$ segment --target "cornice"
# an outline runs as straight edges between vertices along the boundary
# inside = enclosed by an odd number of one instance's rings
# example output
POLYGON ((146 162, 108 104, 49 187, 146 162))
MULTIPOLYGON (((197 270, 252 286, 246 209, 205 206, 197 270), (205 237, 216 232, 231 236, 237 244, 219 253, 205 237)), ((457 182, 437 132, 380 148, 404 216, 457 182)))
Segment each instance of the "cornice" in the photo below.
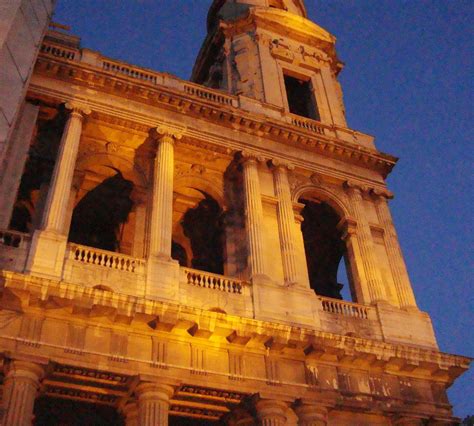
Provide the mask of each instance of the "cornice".
MULTIPOLYGON (((87 306, 94 307, 100 306, 117 312, 117 318, 129 317, 149 323, 153 321, 164 324, 163 330, 172 333, 174 326, 182 320, 194 325, 193 330, 203 324, 213 324, 215 330, 219 330, 219 335, 223 336, 223 330, 227 330, 226 337, 229 344, 241 347, 253 339, 263 344, 268 351, 274 346, 279 352, 285 348, 300 348, 302 357, 318 362, 337 364, 349 360, 348 368, 355 363, 361 365, 367 362, 373 367, 379 367, 394 374, 410 375, 413 371, 413 377, 423 377, 431 380, 450 383, 468 368, 471 359, 415 346, 402 345, 356 337, 339 335, 307 328, 213 312, 187 306, 116 293, 105 293, 101 290, 74 284, 6 271, 0 272, 3 283, 1 290, 25 295, 20 299, 28 303, 47 302, 51 297, 57 304, 73 309, 76 304, 81 307, 81 312, 86 312, 87 306)), ((191 333, 188 338, 194 338, 191 333)), ((212 334, 214 330, 207 330, 212 334)))
MULTIPOLYGON (((257 114, 251 114, 231 105, 216 105, 215 101, 205 99, 161 85, 155 85, 123 76, 113 76, 101 70, 81 63, 69 61, 60 61, 47 57, 39 57, 35 73, 51 78, 70 82, 84 87, 147 104, 167 109, 244 132, 257 137, 271 139, 280 143, 315 152, 326 157, 334 158, 347 163, 360 165, 378 172, 385 178, 390 172, 397 161, 395 157, 323 134, 326 130, 316 132, 312 130, 257 114)), ((68 101, 59 92, 53 93, 33 83, 30 87, 30 96, 45 94, 58 103, 68 101)), ((117 114, 115 108, 101 106, 99 110, 113 116, 117 114)), ((130 121, 141 121, 130 114, 130 121)), ((223 94, 216 91, 216 96, 223 94)), ((94 112, 94 105, 89 105, 94 112)))

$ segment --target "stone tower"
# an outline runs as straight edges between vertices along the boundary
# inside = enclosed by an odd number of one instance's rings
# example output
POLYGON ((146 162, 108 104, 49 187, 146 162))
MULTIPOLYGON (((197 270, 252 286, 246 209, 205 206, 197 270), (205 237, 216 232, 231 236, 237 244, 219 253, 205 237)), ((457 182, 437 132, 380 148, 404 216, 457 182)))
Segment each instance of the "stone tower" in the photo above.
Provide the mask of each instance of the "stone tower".
POLYGON ((86 425, 95 412, 112 424, 143 425, 179 424, 182 417, 197 424, 262 425, 393 425, 454 424, 446 389, 468 366, 469 359, 439 352, 429 316, 417 307, 388 206, 392 194, 384 184, 397 159, 376 149, 372 137, 347 127, 341 88, 336 77, 343 67, 335 52, 335 37, 307 19, 303 0, 214 0, 209 11, 206 37, 195 64, 191 81, 121 62, 82 47, 79 38, 57 30, 47 33, 24 100, 37 115, 21 114, 18 126, 30 130, 10 137, 8 151, 29 154, 9 156, 0 183, 3 228, 0 232, 1 325, 0 346, 3 357, 3 425, 30 425, 33 413, 40 424, 58 424, 58 413, 71 412, 86 425), (337 272, 344 262, 351 300, 343 300, 337 272))

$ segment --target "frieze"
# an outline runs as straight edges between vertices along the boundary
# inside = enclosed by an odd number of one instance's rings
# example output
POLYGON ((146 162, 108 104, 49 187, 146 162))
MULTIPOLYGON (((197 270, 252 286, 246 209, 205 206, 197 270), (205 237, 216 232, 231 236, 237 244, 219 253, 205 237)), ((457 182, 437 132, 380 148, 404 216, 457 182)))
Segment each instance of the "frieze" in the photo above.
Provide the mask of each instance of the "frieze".
POLYGON ((98 404, 115 405, 119 399, 118 396, 106 393, 102 393, 72 388, 62 387, 63 386, 46 385, 45 389, 45 393, 50 396, 58 397, 62 398, 80 400, 98 404))
POLYGON ((218 389, 201 387, 189 385, 183 385, 177 390, 177 395, 190 396, 190 395, 202 397, 208 397, 214 399, 220 399, 224 402, 237 404, 241 402, 242 400, 248 396, 248 394, 244 393, 229 391, 218 389))
POLYGON ((301 45, 296 48, 287 43, 282 39, 274 39, 269 42, 270 53, 276 58, 292 63, 296 63, 301 66, 313 70, 320 69, 326 63, 331 63, 332 61, 330 57, 324 52, 317 50, 312 51, 307 49, 305 46, 301 45))
POLYGON ((76 376, 82 379, 93 381, 107 382, 113 385, 126 385, 129 381, 129 377, 124 375, 113 373, 95 370, 90 369, 82 367, 66 366, 68 365, 55 364, 54 367, 53 374, 57 375, 76 376))

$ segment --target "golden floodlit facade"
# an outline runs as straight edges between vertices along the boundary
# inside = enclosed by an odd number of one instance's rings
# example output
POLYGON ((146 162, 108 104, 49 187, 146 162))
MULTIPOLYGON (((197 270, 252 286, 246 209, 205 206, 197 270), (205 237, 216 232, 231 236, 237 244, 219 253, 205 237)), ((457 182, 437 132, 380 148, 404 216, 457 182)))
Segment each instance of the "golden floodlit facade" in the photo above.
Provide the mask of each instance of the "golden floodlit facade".
POLYGON ((208 16, 208 33, 197 58, 190 81, 118 61, 80 46, 80 39, 56 24, 46 31, 54 3, 49 0, 14 0, 2 19, 0 52, 2 56, 2 124, 0 146, 0 348, 3 376, 2 426, 82 424, 102 424, 134 426, 206 424, 251 425, 447 425, 456 423, 445 391, 468 366, 469 359, 439 351, 429 316, 418 309, 389 210, 392 194, 384 184, 397 159, 376 149, 373 137, 347 127, 338 75, 343 67, 335 52, 335 37, 308 19, 303 0, 213 0, 208 16), (343 300, 337 274, 340 263, 344 262, 352 301, 343 300))

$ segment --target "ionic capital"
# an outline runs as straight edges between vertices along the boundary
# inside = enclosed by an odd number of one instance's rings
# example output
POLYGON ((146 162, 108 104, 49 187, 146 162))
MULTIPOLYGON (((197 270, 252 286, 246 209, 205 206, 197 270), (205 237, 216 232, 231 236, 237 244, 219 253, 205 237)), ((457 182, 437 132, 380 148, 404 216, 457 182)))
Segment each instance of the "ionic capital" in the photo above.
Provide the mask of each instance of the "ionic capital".
POLYGON ((368 192, 370 190, 366 186, 356 182, 347 180, 348 181, 345 181, 343 185, 344 189, 348 192, 349 195, 359 195, 362 197, 363 194, 368 192))
POLYGON ((75 115, 80 117, 81 119, 85 116, 91 114, 91 110, 90 107, 84 104, 79 103, 75 101, 69 101, 71 102, 66 102, 64 105, 67 110, 69 110, 71 115, 75 115))
POLYGON ((168 125, 159 125, 159 126, 151 130, 151 134, 152 138, 158 141, 164 141, 173 143, 176 141, 180 140, 183 136, 186 129, 184 128, 180 128, 168 125))
POLYGON ((341 239, 344 241, 348 239, 352 236, 356 235, 357 229, 357 222, 350 218, 348 218, 344 220, 341 220, 337 226, 337 228, 341 233, 341 239))
POLYGON ((245 151, 240 151, 240 159, 242 164, 248 164, 252 163, 265 162, 266 159, 260 154, 254 152, 243 150, 245 151))
POLYGON ((393 199, 394 197, 394 193, 386 189, 375 189, 375 188, 370 190, 370 193, 374 198, 379 199, 393 199))
POLYGON ((292 164, 288 162, 284 161, 280 159, 271 159, 270 162, 270 166, 274 168, 276 170, 281 169, 287 171, 293 171, 295 168, 296 167, 292 164))

